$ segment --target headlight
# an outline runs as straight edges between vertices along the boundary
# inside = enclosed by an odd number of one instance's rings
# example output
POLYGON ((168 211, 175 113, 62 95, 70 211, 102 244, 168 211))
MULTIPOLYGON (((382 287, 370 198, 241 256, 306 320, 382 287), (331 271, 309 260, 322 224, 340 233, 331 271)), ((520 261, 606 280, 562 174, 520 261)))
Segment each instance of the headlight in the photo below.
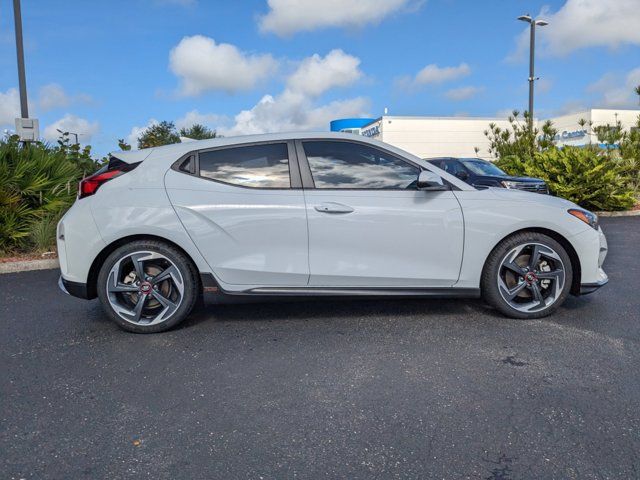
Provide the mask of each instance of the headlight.
POLYGON ((517 182, 511 181, 502 181, 500 182, 504 188, 511 189, 516 189, 517 187, 517 182))
POLYGON ((597 215, 589 211, 580 209, 569 209, 568 213, 572 215, 590 226, 596 230, 598 230, 598 219, 597 215))

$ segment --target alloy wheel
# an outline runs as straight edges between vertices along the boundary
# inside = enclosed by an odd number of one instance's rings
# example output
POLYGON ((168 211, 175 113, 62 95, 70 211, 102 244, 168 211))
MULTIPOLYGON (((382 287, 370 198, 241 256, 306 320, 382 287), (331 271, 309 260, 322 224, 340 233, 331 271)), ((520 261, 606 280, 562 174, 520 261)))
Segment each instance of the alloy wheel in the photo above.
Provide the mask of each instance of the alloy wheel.
POLYGON ((525 243, 517 246, 509 251, 501 262, 497 278, 499 292, 502 297, 513 309, 526 313, 539 312, 551 306, 561 296, 565 283, 565 268, 560 256, 557 252, 548 246, 538 243, 525 243))
POLYGON ((168 258, 160 253, 149 251, 139 251, 125 255, 114 264, 109 273, 106 286, 108 300, 115 313, 126 321, 138 325, 154 325, 167 320, 180 306, 184 297, 184 282, 183 277, 176 265, 168 258))

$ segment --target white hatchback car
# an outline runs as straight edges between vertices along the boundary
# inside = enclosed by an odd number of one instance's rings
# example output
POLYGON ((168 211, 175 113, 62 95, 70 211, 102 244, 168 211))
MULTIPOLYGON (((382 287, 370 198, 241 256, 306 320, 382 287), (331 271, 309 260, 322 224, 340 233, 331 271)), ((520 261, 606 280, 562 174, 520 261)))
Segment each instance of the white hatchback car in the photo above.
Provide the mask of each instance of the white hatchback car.
POLYGON ((109 316, 124 329, 135 332, 162 332, 186 318, 202 294, 260 296, 480 296, 502 313, 513 318, 539 318, 555 311, 569 294, 588 293, 608 282, 602 266, 608 247, 595 215, 559 198, 506 189, 478 190, 431 164, 390 145, 350 134, 328 133, 301 133, 222 138, 112 154, 108 165, 80 183, 78 200, 59 222, 57 236, 61 270, 60 286, 69 294, 88 299, 99 297, 109 316))

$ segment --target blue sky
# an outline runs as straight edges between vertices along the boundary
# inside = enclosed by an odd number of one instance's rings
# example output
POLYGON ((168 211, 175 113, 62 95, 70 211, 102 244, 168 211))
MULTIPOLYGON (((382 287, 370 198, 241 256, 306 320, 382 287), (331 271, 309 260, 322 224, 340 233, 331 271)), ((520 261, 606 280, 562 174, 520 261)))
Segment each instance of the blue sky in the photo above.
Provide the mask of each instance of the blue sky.
MULTIPOLYGON (((228 135, 279 130, 328 129, 328 120, 339 116, 380 115, 386 106, 393 115, 451 115, 496 116, 515 108, 524 109, 527 101, 527 27, 515 17, 528 12, 551 21, 539 33, 537 116, 545 117, 589 107, 639 108, 631 87, 640 84, 640 0, 569 0, 563 1, 475 0, 253 0, 231 1, 180 0, 142 0, 99 2, 23 0, 23 23, 26 46, 27 79, 32 115, 40 119, 41 133, 52 139, 56 127, 82 132, 81 141, 91 143, 98 154, 117 149, 117 138, 135 138, 136 133, 154 120, 172 120, 183 126, 197 120, 228 135)), ((0 0, 0 129, 11 128, 18 111, 16 64, 11 0, 0 0)))

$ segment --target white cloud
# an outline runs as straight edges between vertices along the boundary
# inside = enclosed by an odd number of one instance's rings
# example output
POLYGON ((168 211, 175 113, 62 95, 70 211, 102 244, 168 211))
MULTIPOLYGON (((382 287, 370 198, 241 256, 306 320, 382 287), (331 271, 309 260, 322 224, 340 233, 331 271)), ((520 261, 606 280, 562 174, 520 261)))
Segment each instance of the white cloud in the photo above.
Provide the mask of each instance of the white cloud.
POLYGON ((448 99, 455 101, 461 101, 469 99, 475 96, 485 89, 482 87, 471 86, 462 87, 451 89, 446 92, 445 95, 448 99))
POLYGON ((66 114, 61 118, 49 125, 44 129, 43 136, 46 139, 52 141, 56 140, 60 137, 60 133, 57 130, 67 131, 77 133, 81 143, 88 143, 94 135, 98 133, 100 129, 99 122, 91 122, 85 119, 72 114, 66 114))
POLYGON ((68 95, 59 84, 52 83, 41 87, 39 91, 38 104, 39 108, 44 111, 51 110, 57 108, 63 108, 67 107, 73 103, 90 103, 93 99, 87 94, 68 95))
POLYGON ((587 87, 587 91, 593 93, 598 94, 600 98, 596 102, 599 106, 608 107, 625 107, 632 108, 637 106, 638 102, 638 97, 634 90, 640 83, 640 66, 627 73, 623 79, 620 75, 616 75, 612 73, 606 74, 597 81, 587 87))
POLYGON ((323 58, 316 54, 303 60, 295 72, 287 79, 287 86, 292 91, 315 97, 320 95, 332 88, 348 86, 362 77, 362 73, 359 68, 360 59, 346 53, 339 49, 334 49, 323 58))
POLYGON ((125 139, 126 143, 132 146, 133 150, 137 148, 137 140, 140 135, 148 128, 161 122, 153 118, 151 118, 146 125, 142 126, 133 126, 129 134, 125 139))
MULTIPOLYGON (((556 12, 551 14, 547 7, 541 11, 539 17, 551 22, 548 26, 537 29, 538 38, 544 53, 548 55, 564 56, 578 49, 592 47, 604 47, 615 48, 625 45, 640 45, 640 4, 638 0, 569 0, 556 12)), ((529 28, 527 27, 517 38, 516 51, 507 58, 510 60, 517 60, 525 58, 529 47, 529 28)))
POLYGON ((259 26, 261 31, 274 33, 281 36, 288 36, 300 31, 306 31, 329 27, 361 27, 365 25, 378 23, 384 18, 403 9, 417 8, 424 1, 406 0, 361 0, 349 2, 342 0, 268 0, 269 12, 260 18, 259 26))
POLYGON ((278 96, 266 95, 250 109, 242 111, 235 116, 233 125, 219 128, 220 133, 226 136, 287 131, 312 130, 325 130, 330 120, 341 117, 364 115, 369 106, 369 101, 361 97, 334 101, 324 105, 319 105, 315 102, 322 94, 333 88, 348 86, 363 76, 359 68, 360 60, 356 57, 347 54, 341 50, 333 50, 323 58, 316 54, 301 61, 297 68, 287 79, 285 88, 278 96))
POLYGON ((0 92, 0 126, 15 126, 15 118, 20 116, 20 103, 18 90, 15 88, 11 88, 4 92, 0 92))
POLYGON ((197 110, 193 110, 188 112, 182 117, 176 120, 175 123, 177 129, 188 128, 195 124, 199 124, 211 127, 224 122, 227 120, 225 116, 209 113, 201 113, 197 110))
POLYGON ((226 136, 288 131, 313 130, 326 130, 329 121, 335 118, 364 115, 369 105, 368 100, 361 97, 345 100, 334 101, 322 106, 315 106, 309 98, 301 94, 286 90, 277 96, 266 95, 253 107, 249 110, 245 110, 236 115, 233 126, 219 129, 220 133, 226 136))
POLYGON ((206 91, 219 90, 232 93, 253 88, 259 82, 275 71, 277 67, 277 63, 270 54, 248 54, 239 50, 236 46, 224 43, 217 43, 211 38, 199 35, 185 37, 170 51, 169 69, 181 79, 180 94, 188 96, 198 95, 206 91))
POLYGON ((472 72, 467 63, 462 63, 458 66, 440 67, 435 64, 430 64, 426 66, 413 77, 403 77, 398 79, 397 83, 400 87, 408 89, 414 89, 424 85, 433 84, 439 84, 455 80, 467 76, 472 72))

